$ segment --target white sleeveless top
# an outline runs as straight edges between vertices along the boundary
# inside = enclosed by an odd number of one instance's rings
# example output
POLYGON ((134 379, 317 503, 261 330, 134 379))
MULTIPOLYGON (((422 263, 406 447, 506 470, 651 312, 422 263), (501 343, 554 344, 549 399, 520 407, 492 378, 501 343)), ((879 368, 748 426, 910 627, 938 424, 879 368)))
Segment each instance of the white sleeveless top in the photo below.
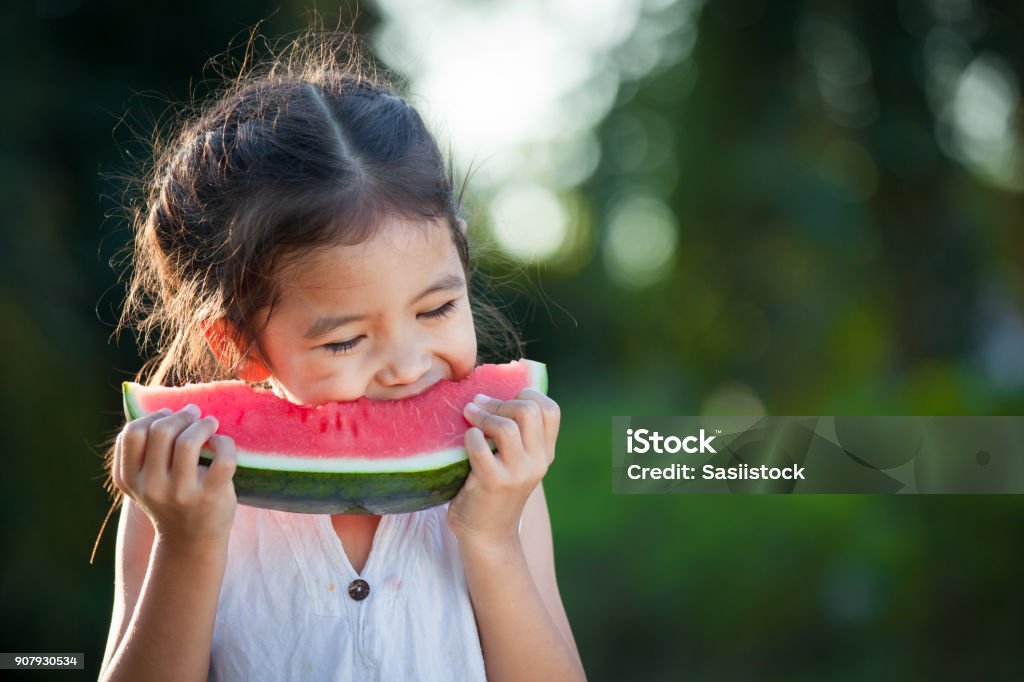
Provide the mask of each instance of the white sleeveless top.
MULTIPOLYGON (((327 515, 287 513, 238 505, 230 537, 226 570, 219 598, 212 644, 209 680, 238 682, 335 681, 477 681, 486 679, 481 647, 457 541, 446 523, 447 504, 419 512, 382 516, 361 576, 355 572, 327 515), (350 585, 361 578, 369 591, 361 601, 350 595, 350 585)), ((360 597, 359 583, 352 591, 360 597)))

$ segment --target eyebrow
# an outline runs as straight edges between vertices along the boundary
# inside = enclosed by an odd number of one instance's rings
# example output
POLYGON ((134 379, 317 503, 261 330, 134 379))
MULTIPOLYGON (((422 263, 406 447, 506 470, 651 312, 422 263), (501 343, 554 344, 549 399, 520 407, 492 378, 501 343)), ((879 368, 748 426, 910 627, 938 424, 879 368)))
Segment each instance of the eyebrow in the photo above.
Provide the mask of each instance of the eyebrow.
MULTIPOLYGON (((318 318, 304 334, 304 339, 316 339, 341 326, 366 319, 368 315, 362 314, 350 314, 348 315, 330 315, 318 318)), ((410 301, 409 306, 413 305, 423 298, 435 292, 461 290, 465 285, 464 277, 454 274, 446 274, 428 287, 410 301)))

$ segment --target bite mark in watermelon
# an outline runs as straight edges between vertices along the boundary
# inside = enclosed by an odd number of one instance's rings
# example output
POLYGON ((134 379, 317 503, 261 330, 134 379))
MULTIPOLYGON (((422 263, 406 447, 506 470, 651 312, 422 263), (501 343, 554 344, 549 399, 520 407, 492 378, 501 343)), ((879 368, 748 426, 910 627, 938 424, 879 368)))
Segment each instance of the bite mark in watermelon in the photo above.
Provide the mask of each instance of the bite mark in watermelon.
MULTIPOLYGON (((524 387, 547 392, 547 373, 545 364, 524 359, 501 365, 480 365, 463 381, 440 381, 415 397, 391 401, 358 400, 301 406, 241 381, 223 381, 172 387, 150 387, 131 382, 123 382, 124 410, 129 421, 165 407, 176 411, 194 402, 203 414, 218 418, 218 434, 230 436, 237 446, 238 466, 233 479, 239 502, 258 507, 309 513, 402 513, 424 509, 450 500, 461 488, 470 470, 463 436, 470 425, 463 416, 463 408, 478 392, 503 400, 513 399, 524 387)), ((204 450, 200 458, 207 464, 214 455, 204 450)))

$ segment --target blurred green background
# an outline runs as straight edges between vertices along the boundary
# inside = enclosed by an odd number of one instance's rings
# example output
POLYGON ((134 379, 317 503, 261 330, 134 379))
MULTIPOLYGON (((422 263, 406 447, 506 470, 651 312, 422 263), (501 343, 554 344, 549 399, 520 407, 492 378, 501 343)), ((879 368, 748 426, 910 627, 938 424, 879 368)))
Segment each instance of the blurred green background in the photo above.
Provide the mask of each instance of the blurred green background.
MULTIPOLYGON (((546 480, 562 595, 591 680, 1000 680, 1020 678, 1024 504, 1014 496, 643 497, 610 495, 610 416, 629 414, 1021 414, 1024 407, 1024 145, 1020 91, 1024 65, 1024 12, 1020 3, 938 0, 797 2, 793 0, 609 0, 605 2, 379 2, 362 4, 356 26, 450 135, 461 160, 479 164, 468 194, 475 240, 496 256, 483 262, 528 341, 528 356, 549 363, 552 394, 564 408, 558 457, 546 480), (505 98, 505 117, 486 109, 505 98)), ((103 443, 122 423, 118 385, 141 364, 132 337, 110 338, 121 294, 115 265, 130 236, 123 214, 125 179, 146 155, 145 136, 171 119, 168 106, 217 84, 207 59, 244 43, 247 29, 263 19, 262 33, 275 37, 307 26, 307 3, 39 0, 4 4, 2 18, 0 308, 6 470, 0 479, 2 651, 86 652, 87 676, 97 674, 112 604, 114 525, 107 528, 93 565, 88 559, 109 503, 101 487, 103 443)), ((327 25, 338 8, 320 4, 327 25)))

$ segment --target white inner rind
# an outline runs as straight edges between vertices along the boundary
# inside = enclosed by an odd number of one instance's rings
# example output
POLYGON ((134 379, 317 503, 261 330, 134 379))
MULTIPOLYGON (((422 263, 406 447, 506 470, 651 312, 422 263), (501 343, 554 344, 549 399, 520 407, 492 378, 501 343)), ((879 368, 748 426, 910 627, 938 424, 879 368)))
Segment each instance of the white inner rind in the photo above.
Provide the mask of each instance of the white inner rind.
POLYGON ((403 457, 374 459, 339 457, 310 457, 239 451, 237 456, 238 466, 253 469, 317 473, 407 473, 439 469, 452 464, 466 460, 468 456, 464 448, 454 447, 431 453, 403 457))
POLYGON ((548 386, 547 367, 542 363, 529 360, 524 360, 528 365, 530 387, 546 395, 548 386))

